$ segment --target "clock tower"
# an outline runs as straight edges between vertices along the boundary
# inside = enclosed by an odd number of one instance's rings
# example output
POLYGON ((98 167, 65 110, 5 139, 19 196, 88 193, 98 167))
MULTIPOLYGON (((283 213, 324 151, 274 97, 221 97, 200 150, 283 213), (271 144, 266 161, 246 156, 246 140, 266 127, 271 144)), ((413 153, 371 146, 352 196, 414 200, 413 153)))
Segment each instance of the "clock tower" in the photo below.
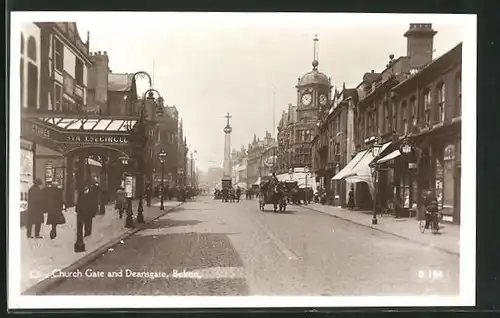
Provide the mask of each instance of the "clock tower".
POLYGON ((298 79, 298 82, 296 86, 297 90, 297 104, 298 120, 317 120, 320 113, 324 112, 329 107, 331 99, 331 91, 332 87, 330 79, 324 74, 318 71, 319 62, 318 61, 318 39, 316 35, 313 41, 314 41, 314 53, 312 65, 313 69, 298 79))

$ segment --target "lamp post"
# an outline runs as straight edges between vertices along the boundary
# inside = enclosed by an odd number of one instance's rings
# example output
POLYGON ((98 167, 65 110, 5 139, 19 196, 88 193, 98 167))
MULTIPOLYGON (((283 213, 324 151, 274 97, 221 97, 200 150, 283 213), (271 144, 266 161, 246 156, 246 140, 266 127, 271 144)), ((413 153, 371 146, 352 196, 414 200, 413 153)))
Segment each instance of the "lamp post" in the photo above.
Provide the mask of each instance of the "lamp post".
POLYGON ((304 200, 304 204, 307 205, 308 203, 307 197, 308 189, 307 190, 308 184, 308 177, 310 170, 309 166, 305 166, 304 170, 305 172, 305 189, 304 200))
MULTIPOLYGON (((131 180, 130 179, 128 179, 132 177, 126 172, 121 176, 124 176, 125 189, 126 193, 125 195, 127 200, 127 208, 125 226, 127 228, 133 228, 135 227, 133 223, 132 214, 133 216, 132 205, 131 180), (126 184, 129 182, 131 184, 126 184)), ((129 158, 125 156, 119 158, 123 167, 124 167, 128 166, 129 162, 129 158)))
POLYGON ((158 156, 159 156, 159 160, 161 164, 161 194, 160 199, 161 201, 160 206, 160 210, 163 211, 164 209, 164 165, 166 161, 167 155, 167 153, 163 150, 161 150, 158 156))
MULTIPOLYGON (((373 211, 372 224, 374 225, 378 224, 377 213, 378 205, 379 187, 378 176, 379 172, 378 165, 375 160, 371 163, 370 169, 371 167, 372 171, 374 186, 374 198, 373 211)), ((371 150, 374 158, 376 159, 380 153, 381 147, 382 149, 382 144, 379 139, 380 138, 376 138, 374 143, 372 146, 371 150)))
MULTIPOLYGON (((144 92, 143 96, 142 103, 138 125, 137 129, 138 137, 136 140, 138 148, 137 158, 138 160, 138 178, 137 183, 139 186, 139 200, 138 207, 137 222, 144 223, 143 208, 144 186, 144 176, 146 172, 144 170, 144 156, 146 144, 148 139, 145 124, 145 119, 146 99, 150 101, 154 102, 154 93, 158 94, 158 98, 162 98, 161 97, 160 93, 155 89, 150 88, 144 92)), ((161 116, 163 114, 163 110, 162 105, 158 104, 155 112, 161 116)))

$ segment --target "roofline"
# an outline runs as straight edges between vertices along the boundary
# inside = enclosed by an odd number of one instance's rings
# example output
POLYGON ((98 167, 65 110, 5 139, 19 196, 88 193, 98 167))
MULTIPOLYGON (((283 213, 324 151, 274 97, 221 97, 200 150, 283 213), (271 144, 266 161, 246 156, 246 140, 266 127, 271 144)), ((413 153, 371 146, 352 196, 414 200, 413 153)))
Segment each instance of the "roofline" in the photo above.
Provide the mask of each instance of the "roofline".
POLYGON ((449 50, 437 58, 430 62, 426 65, 419 71, 415 74, 406 79, 392 88, 393 89, 395 90, 402 87, 406 85, 416 78, 421 74, 425 72, 439 61, 443 60, 444 59, 452 54, 462 47, 463 42, 459 42, 459 43, 449 50))

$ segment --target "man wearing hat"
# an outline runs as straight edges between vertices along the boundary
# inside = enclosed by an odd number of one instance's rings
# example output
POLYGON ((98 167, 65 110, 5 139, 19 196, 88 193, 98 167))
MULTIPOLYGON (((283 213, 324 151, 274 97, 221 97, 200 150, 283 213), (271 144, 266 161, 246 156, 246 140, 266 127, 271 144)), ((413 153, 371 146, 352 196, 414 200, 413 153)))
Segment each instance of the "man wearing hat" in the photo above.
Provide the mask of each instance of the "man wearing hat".
POLYGON ((37 178, 34 181, 34 185, 29 189, 28 194, 27 235, 28 238, 33 238, 32 233, 33 224, 35 227, 35 238, 42 238, 40 235, 41 226, 44 220, 43 209, 43 203, 44 201, 41 188, 40 187, 42 183, 41 179, 37 178))

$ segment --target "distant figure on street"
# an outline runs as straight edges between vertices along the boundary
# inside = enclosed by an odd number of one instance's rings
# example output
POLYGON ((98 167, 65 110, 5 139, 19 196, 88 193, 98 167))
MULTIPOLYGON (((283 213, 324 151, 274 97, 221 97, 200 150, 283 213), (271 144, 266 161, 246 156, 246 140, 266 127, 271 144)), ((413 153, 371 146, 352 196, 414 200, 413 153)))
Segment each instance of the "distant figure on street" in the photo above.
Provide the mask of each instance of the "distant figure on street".
POLYGON ((354 209, 355 204, 354 201, 354 190, 352 186, 351 188, 348 195, 348 203, 347 205, 350 210, 354 209))
POLYGON ((45 212, 47 213, 47 217, 46 224, 51 225, 50 238, 53 239, 57 236, 57 225, 65 224, 65 218, 62 212, 63 208, 63 193, 61 188, 59 188, 55 182, 48 182, 46 187, 41 191, 44 199, 45 205, 45 212))
POLYGON ((241 188, 238 186, 237 185, 236 192, 236 199, 238 203, 240 200, 241 192, 241 188))
POLYGON ((44 199, 40 187, 41 183, 42 185, 41 179, 37 178, 34 181, 34 185, 29 189, 28 194, 27 234, 27 238, 33 238, 32 233, 33 224, 35 227, 35 238, 42 238, 40 235, 41 225, 44 220, 43 209, 43 205, 44 199))

